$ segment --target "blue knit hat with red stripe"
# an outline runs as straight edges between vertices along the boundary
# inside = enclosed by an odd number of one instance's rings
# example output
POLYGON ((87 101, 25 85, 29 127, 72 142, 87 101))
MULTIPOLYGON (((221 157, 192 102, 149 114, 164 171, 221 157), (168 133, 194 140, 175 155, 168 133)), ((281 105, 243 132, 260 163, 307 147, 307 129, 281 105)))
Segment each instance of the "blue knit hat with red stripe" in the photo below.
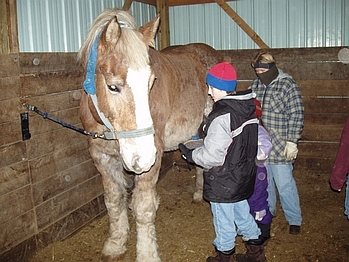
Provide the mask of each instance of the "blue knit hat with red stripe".
POLYGON ((206 79, 206 83, 211 86, 217 89, 229 92, 235 91, 237 82, 237 74, 235 69, 230 63, 226 62, 222 62, 217 64, 211 68, 207 74, 206 79))

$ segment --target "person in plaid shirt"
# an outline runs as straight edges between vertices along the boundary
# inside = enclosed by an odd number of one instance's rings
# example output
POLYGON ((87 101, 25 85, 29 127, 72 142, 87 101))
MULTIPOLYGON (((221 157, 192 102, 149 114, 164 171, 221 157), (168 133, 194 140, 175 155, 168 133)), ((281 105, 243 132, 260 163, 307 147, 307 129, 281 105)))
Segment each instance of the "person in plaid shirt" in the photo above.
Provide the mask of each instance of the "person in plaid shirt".
POLYGON ((274 57, 266 51, 261 51, 256 56, 251 64, 255 71, 257 78, 253 80, 249 87, 256 94, 256 98, 261 102, 262 112, 262 123, 269 133, 272 141, 273 147, 266 162, 267 171, 269 176, 268 192, 269 194, 268 201, 271 213, 275 216, 276 212, 276 187, 278 191, 281 205, 286 219, 290 226, 289 231, 290 234, 299 234, 302 221, 301 211, 298 192, 295 180, 292 173, 293 169, 293 165, 298 153, 297 145, 301 135, 304 125, 304 107, 299 87, 293 78, 277 67, 274 57))

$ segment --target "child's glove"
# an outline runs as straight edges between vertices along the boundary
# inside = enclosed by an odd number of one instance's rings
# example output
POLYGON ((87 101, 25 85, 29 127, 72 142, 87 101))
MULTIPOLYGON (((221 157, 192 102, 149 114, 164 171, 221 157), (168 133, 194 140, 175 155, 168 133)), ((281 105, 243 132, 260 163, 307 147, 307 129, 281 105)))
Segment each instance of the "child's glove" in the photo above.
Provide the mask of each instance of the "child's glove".
POLYGON ((284 154, 286 158, 286 160, 292 160, 296 159, 298 152, 297 144, 296 144, 292 142, 287 141, 286 144, 285 151, 284 149, 284 154))
POLYGON ((180 143, 178 146, 181 153, 181 155, 187 162, 191 163, 195 163, 192 158, 192 153, 193 149, 190 149, 186 147, 183 143, 180 143))

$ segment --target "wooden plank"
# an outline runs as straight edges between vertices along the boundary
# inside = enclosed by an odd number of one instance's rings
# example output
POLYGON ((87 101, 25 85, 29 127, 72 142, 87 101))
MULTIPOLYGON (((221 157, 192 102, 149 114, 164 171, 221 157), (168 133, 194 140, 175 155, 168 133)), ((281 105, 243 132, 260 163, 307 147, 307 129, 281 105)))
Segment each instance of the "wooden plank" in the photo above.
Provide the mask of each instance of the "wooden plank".
MULTIPOLYGON (((211 3, 215 3, 215 1, 213 0, 168 0, 169 4, 169 6, 176 6, 185 5, 202 4, 211 3)), ((156 6, 156 0, 138 0, 135 2, 139 2, 151 5, 156 6)), ((238 0, 228 0, 225 2, 229 2, 236 1, 238 0)))
MULTIPOLYGON (((345 80, 349 79, 349 71, 348 66, 341 63, 325 62, 318 61, 318 63, 309 63, 305 61, 298 61, 295 63, 290 63, 278 62, 278 59, 276 63, 279 69, 293 77, 297 83, 303 80, 345 80)), ((238 74, 238 79, 240 80, 253 81, 256 77, 255 73, 251 65, 251 61, 253 56, 249 59, 245 61, 238 61, 234 60, 234 54, 232 54, 232 62, 231 62, 236 69, 238 74)))
MULTIPOLYGON (((169 0, 169 6, 176 6, 185 5, 200 4, 215 3, 215 1, 209 0, 169 0)), ((227 0, 224 2, 230 2, 237 1, 239 0, 227 0)))
POLYGON ((0 205, 2 210, 6 210, 6 212, 2 212, 1 221, 1 223, 4 223, 10 220, 27 212, 32 209, 34 208, 31 196, 31 186, 27 185, 11 192, 7 194, 0 196, 0 205))
MULTIPOLYGON (((12 218, 6 222, 0 224, 0 254, 13 248, 13 246, 17 245, 25 240, 30 238, 34 235, 36 231, 35 216, 34 210, 33 209, 28 212, 12 218)), ((26 261, 19 259, 20 253, 15 256, 16 260, 0 260, 3 261, 26 261)), ((34 245, 29 244, 31 248, 34 245)), ((6 255, 2 256, 0 257, 6 257, 6 255)), ((18 204, 16 201, 16 205, 18 204)))
POLYGON ((20 85, 22 96, 27 97, 43 95, 48 94, 53 94, 58 92, 71 91, 82 91, 82 84, 84 80, 84 77, 81 71, 73 71, 69 72, 50 72, 48 73, 46 72, 34 75, 25 75, 20 78, 20 85))
POLYGON ((21 162, 15 163, 11 165, 0 168, 0 185, 1 183, 0 192, 0 196, 4 195, 30 184, 30 180, 28 164, 25 160, 21 162))
MULTIPOLYGON (((51 154, 47 154, 29 161, 29 166, 31 171, 31 175, 32 183, 35 184, 67 169, 73 166, 82 164, 86 161, 92 161, 90 157, 87 145, 87 139, 85 140, 77 141, 73 141, 69 146, 53 152, 51 154)), ((95 172, 94 166, 89 168, 93 170, 83 171, 86 172, 95 172)))
POLYGON ((132 4, 133 0, 125 0, 123 5, 122 10, 124 10, 128 11, 130 8, 132 4))
POLYGON ((19 83, 20 79, 19 76, 15 76, 3 77, 0 76, 0 91, 1 95, 0 97, 0 101, 19 97, 21 95, 20 92, 20 87, 19 83))
POLYGON ((314 158, 325 159, 330 157, 331 158, 335 158, 339 145, 339 141, 337 142, 328 143, 322 142, 312 142, 300 141, 298 146, 299 152, 299 156, 302 158, 310 158, 308 159, 314 158))
POLYGON ((60 173, 54 175, 50 174, 46 174, 46 179, 42 180, 37 183, 33 184, 33 193, 34 205, 36 206, 46 201, 63 193, 68 190, 81 184, 95 176, 99 175, 92 161, 87 161, 71 168, 67 169, 60 173))
POLYGON ((321 174, 322 172, 329 175, 332 169, 336 155, 338 149, 339 143, 302 143, 302 140, 299 144, 299 153, 296 161, 295 162, 295 168, 301 169, 305 172, 309 172, 309 171, 321 174))
POLYGON ((161 50, 169 46, 170 46, 170 40, 169 21, 169 11, 168 0, 157 0, 156 3, 156 10, 157 14, 160 14, 161 20, 159 27, 158 33, 159 49, 161 50))
POLYGON ((315 97, 319 96, 328 97, 334 97, 338 96, 349 97, 349 79, 343 79, 339 80, 302 80, 298 81, 298 85, 300 86, 302 96, 308 96, 315 97))
POLYGON ((19 97, 16 97, 16 98, 5 100, 0 101, 1 114, 0 115, 0 124, 5 123, 16 121, 18 121, 20 118, 20 112, 22 111, 23 107, 19 97))
POLYGON ((18 77, 19 75, 19 66, 18 55, 14 54, 0 54, 0 69, 1 67, 0 74, 0 78, 7 77, 18 77))
POLYGON ((40 205, 36 207, 37 215, 37 219, 38 229, 40 230, 49 226, 55 223, 80 207, 94 199, 99 196, 103 194, 104 190, 102 185, 101 176, 96 176, 91 179, 76 187, 72 188, 57 196, 47 201, 40 205))
POLYGON ((26 154, 26 149, 25 142, 21 141, 13 144, 2 146, 0 146, 0 160, 1 158, 0 164, 0 168, 1 168, 12 165, 12 164, 26 160, 27 155, 26 154))
POLYGON ((75 144, 80 139, 86 139, 83 135, 77 132, 73 131, 69 129, 63 129, 63 128, 53 132, 44 133, 39 135, 33 133, 30 140, 27 140, 27 149, 29 160, 33 159, 37 157, 41 157, 54 152, 59 151, 70 146, 71 144, 75 144))
POLYGON ((5 130, 0 137, 0 146, 17 142, 22 141, 21 125, 19 120, 19 116, 18 115, 18 119, 12 119, 16 122, 9 122, 1 124, 0 125, 0 130, 5 130))
POLYGON ((0 1, 0 53, 5 54, 9 53, 9 49, 8 28, 8 23, 7 19, 8 13, 7 15, 6 1, 0 1))
POLYGON ((36 75, 45 72, 50 72, 48 73, 57 72, 66 72, 83 71, 82 67, 77 63, 77 53, 20 53, 20 73, 24 75, 27 74, 32 74, 36 75))
MULTIPOLYGON (((349 71, 348 66, 338 61, 338 53, 343 47, 328 47, 326 48, 298 48, 276 49, 269 49, 270 53, 275 57, 277 66, 287 73, 291 75, 297 82, 301 80, 327 80, 331 79, 336 80, 345 80, 349 79, 349 71)), ((225 58, 225 59, 233 64, 237 71, 239 80, 249 80, 251 81, 256 78, 253 68, 251 66, 251 62, 255 56, 260 50, 252 49, 248 50, 218 50, 225 58)))
MULTIPOLYGON (((281 62, 285 64, 296 64, 300 62, 308 63, 310 61, 312 65, 315 61, 323 63, 340 63, 338 59, 338 52, 344 47, 316 47, 312 48, 272 48, 268 50, 275 58, 277 63, 281 62)), ((219 50, 219 52, 228 57, 232 58, 233 64, 235 60, 235 62, 241 65, 240 61, 249 66, 251 65, 251 62, 257 53, 261 51, 260 49, 244 49, 242 50, 219 50)), ((303 70, 300 67, 299 70, 303 70)))
POLYGON ((288 63, 290 64, 282 63, 278 63, 279 68, 283 69, 287 73, 291 75, 296 81, 305 80, 332 80, 349 79, 349 70, 347 65, 341 63, 316 61, 316 63, 304 62, 298 63, 288 63))
POLYGON ((18 29, 18 28, 16 0, 6 0, 7 16, 8 33, 9 45, 9 53, 18 53, 19 51, 18 29))
POLYGON ((343 128, 345 123, 349 116, 349 112, 346 114, 330 114, 322 113, 318 113, 310 114, 306 113, 305 116, 305 125, 307 126, 311 126, 316 125, 314 126, 332 125, 334 126, 343 128))
POLYGON ((15 244, 9 244, 7 249, 10 249, 3 253, 0 252, 0 261, 12 262, 16 262, 20 261, 24 262, 28 262, 28 261, 36 251, 37 249, 37 243, 35 235, 30 237, 17 245, 15 244))
MULTIPOLYGON (((62 125, 51 120, 43 118, 41 115, 31 112, 29 120, 30 126, 30 131, 33 135, 37 135, 48 132, 53 131, 60 129, 64 128, 63 127, 62 125)), ((82 128, 82 125, 80 119, 79 111, 79 107, 75 107, 73 108, 68 108, 67 110, 63 110, 50 113, 49 115, 60 120, 75 126, 82 128)), ((75 131, 67 128, 66 131, 70 130, 71 132, 75 132, 75 131)))
POLYGON ((88 223, 96 218, 105 214, 106 210, 104 203, 103 197, 102 195, 95 198, 91 201, 85 204, 85 205, 69 214, 48 227, 44 228, 39 232, 37 236, 38 242, 38 248, 44 248, 49 244, 54 242, 63 240, 73 234, 78 230, 88 223))
POLYGON ((34 235, 33 228, 31 222, 35 221, 33 212, 27 213, 0 226, 0 246, 2 247, 0 250, 0 261, 12 262, 27 261, 38 249, 46 247, 49 244, 58 241, 63 240, 76 232, 91 221, 106 214, 106 210, 104 202, 102 194, 75 211, 69 214, 65 217, 54 224, 46 228, 34 235), (23 235, 25 239, 23 241, 23 235))
POLYGON ((306 158, 298 157, 296 161, 295 160, 294 168, 299 170, 303 170, 304 171, 304 175, 310 172, 315 173, 319 175, 323 174, 329 176, 332 170, 333 165, 334 161, 334 158, 322 158, 308 157, 306 158))
MULTIPOLYGON (((297 81, 301 91, 302 96, 312 96, 310 97, 324 96, 331 97, 338 96, 349 97, 349 79, 331 80, 324 80, 301 80, 297 81)), ((238 80, 237 90, 243 90, 248 88, 252 81, 248 80, 238 80)))
MULTIPOLYGON (((71 91, 63 92, 41 96, 29 97, 21 99, 23 103, 32 105, 36 106, 39 110, 50 114, 57 111, 61 111, 73 108, 79 107, 80 101, 81 90, 77 91, 71 91)), ((29 116, 36 115, 36 113, 31 111, 29 116)))
POLYGON ((343 127, 342 126, 328 125, 306 125, 306 123, 302 133, 302 140, 307 141, 317 141, 336 142, 340 140, 340 139, 343 127))
POLYGON ((303 97, 304 106, 306 114, 314 114, 318 113, 333 114, 342 114, 349 115, 349 98, 333 98, 329 97, 329 98, 324 97, 324 98, 303 97))
POLYGON ((268 49, 269 47, 257 34, 231 7, 227 4, 225 0, 215 0, 220 7, 229 15, 244 32, 261 48, 264 49, 268 49))

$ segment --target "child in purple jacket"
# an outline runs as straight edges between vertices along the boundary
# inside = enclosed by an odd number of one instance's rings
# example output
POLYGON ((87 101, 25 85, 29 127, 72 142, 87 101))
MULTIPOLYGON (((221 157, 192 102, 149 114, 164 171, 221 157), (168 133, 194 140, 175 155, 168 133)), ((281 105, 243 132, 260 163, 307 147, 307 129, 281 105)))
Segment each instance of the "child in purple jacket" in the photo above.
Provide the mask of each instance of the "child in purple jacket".
MULTIPOLYGON (((248 199, 248 201, 250 208, 250 212, 254 218, 259 227, 261 231, 261 237, 265 240, 270 239, 270 227, 272 220, 272 215, 269 210, 268 201, 267 202, 268 196, 267 188, 268 186, 268 179, 267 170, 264 163, 268 156, 272 148, 272 145, 270 137, 266 129, 263 126, 260 122, 258 132, 258 141, 257 164, 257 170, 254 191, 253 195, 248 199)), ((261 109, 260 102, 255 98, 256 108, 256 114, 259 119, 261 119, 261 109)))

